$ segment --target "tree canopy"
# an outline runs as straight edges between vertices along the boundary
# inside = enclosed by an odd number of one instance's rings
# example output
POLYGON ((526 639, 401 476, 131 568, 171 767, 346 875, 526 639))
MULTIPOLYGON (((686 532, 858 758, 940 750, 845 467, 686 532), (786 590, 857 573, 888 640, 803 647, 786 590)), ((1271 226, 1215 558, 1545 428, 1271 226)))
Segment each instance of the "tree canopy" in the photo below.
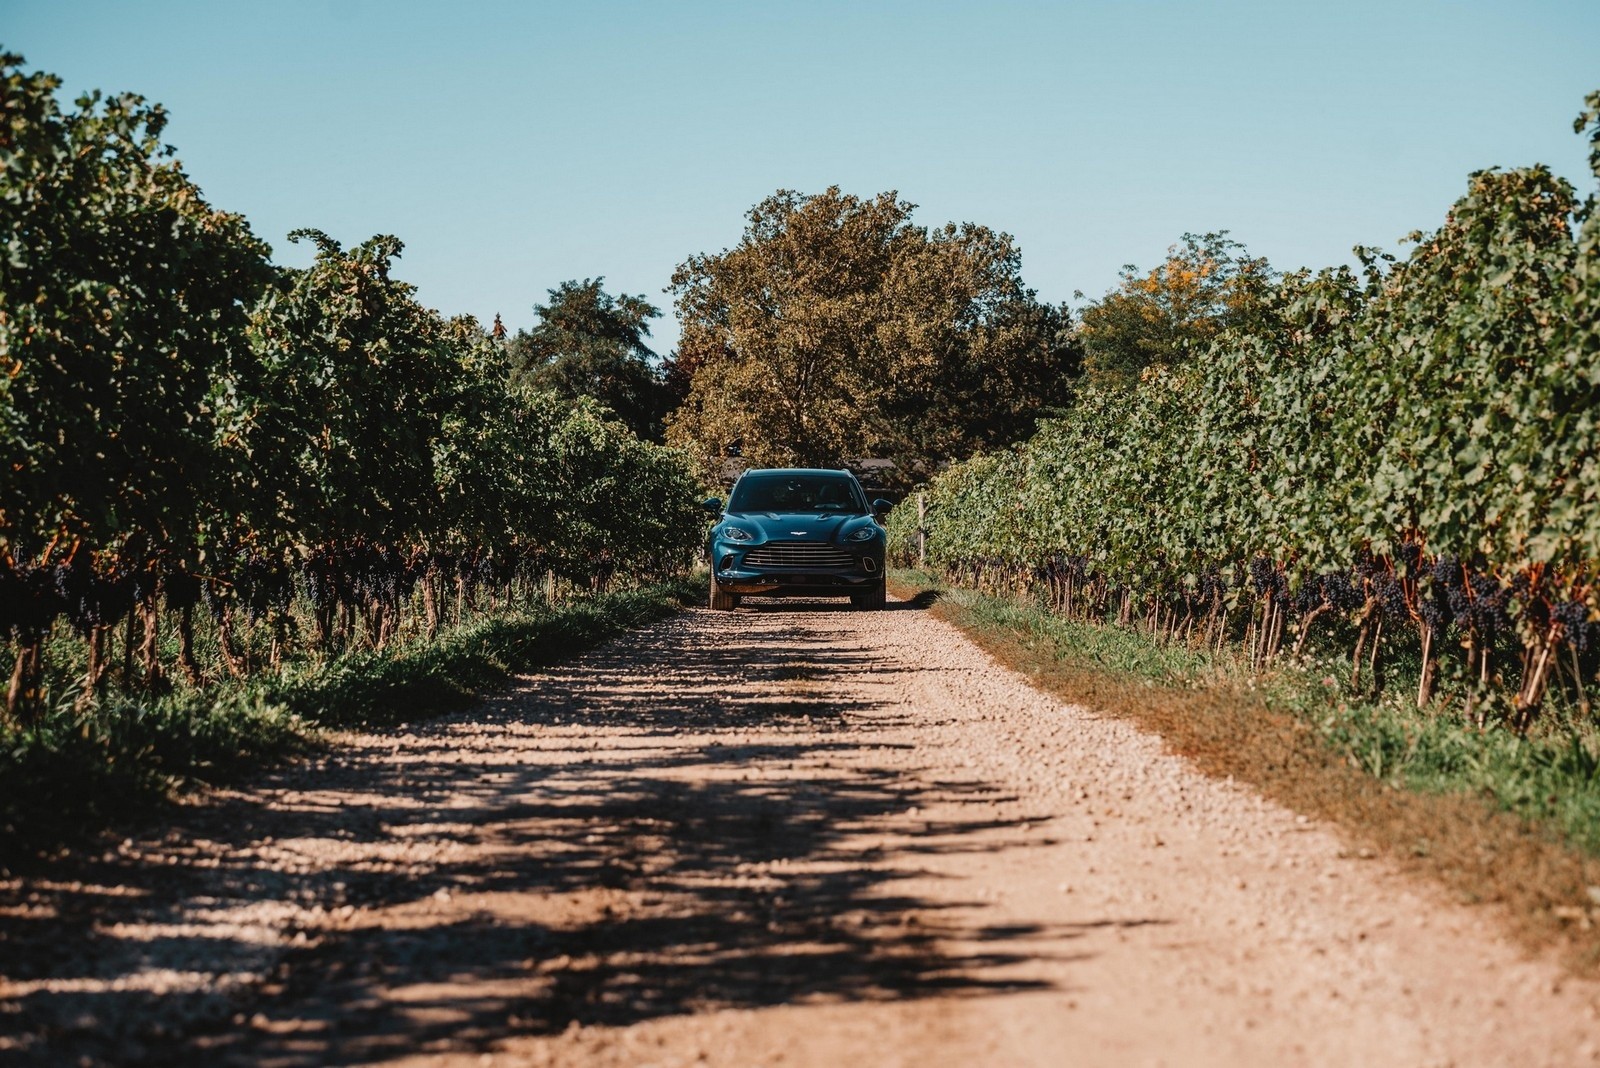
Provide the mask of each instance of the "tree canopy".
POLYGON ((889 192, 862 199, 833 187, 816 196, 781 190, 751 209, 742 239, 732 250, 693 256, 676 269, 671 287, 684 331, 672 377, 687 385, 683 406, 669 418, 668 438, 711 462, 737 440, 745 457, 756 463, 836 465, 863 456, 891 457, 908 473, 1027 437, 1036 419, 1066 403, 1078 361, 1065 309, 1040 303, 1020 279, 1020 253, 1010 236, 970 222, 926 229, 911 222, 914 206, 889 192))
POLYGON ((602 278, 568 281, 549 291, 549 303, 534 306, 540 321, 529 331, 520 331, 506 343, 514 381, 568 398, 589 397, 598 401, 641 438, 659 441, 668 401, 656 355, 646 343, 650 321, 661 313, 641 296, 606 294, 602 278))
POLYGON ((1146 273, 1129 263, 1122 268, 1120 286, 1083 308, 1078 335, 1083 345, 1086 375, 1093 380, 1108 385, 1130 385, 1150 366, 1171 366, 1202 348, 1227 328, 1244 326, 1261 311, 1273 276, 1266 259, 1249 257, 1244 246, 1220 231, 1198 235, 1187 233, 1169 249, 1165 262, 1146 273))

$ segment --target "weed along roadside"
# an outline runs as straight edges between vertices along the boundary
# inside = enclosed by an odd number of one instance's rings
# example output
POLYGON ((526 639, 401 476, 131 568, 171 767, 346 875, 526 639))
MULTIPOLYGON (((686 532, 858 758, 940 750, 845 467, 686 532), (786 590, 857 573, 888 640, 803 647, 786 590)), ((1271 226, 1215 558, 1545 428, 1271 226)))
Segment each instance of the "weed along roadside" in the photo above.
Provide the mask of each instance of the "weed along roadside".
POLYGON ((151 816, 180 792, 229 782, 272 762, 338 745, 336 730, 414 722, 456 709, 505 686, 511 676, 543 667, 634 628, 655 622, 694 602, 699 590, 694 580, 681 579, 634 589, 579 597, 551 606, 535 603, 482 616, 435 635, 377 650, 355 652, 277 675, 262 673, 238 685, 224 683, 150 699, 121 694, 87 710, 65 705, 26 730, 9 734, 0 753, 0 869, 31 854, 80 839, 111 824, 151 816))
POLYGON ((895 571, 890 590, 903 599, 920 599, 1001 662, 1066 701, 1132 720, 1212 776, 1233 778, 1298 812, 1338 825, 1360 856, 1381 855, 1439 881, 1463 902, 1501 908, 1511 928, 1530 949, 1557 948, 1574 971, 1590 976, 1600 971, 1600 826, 1592 815, 1600 805, 1600 786, 1571 751, 1578 743, 1563 737, 1514 738, 1408 714, 1397 706, 1354 702, 1325 684, 1325 670, 1289 667, 1255 680, 1226 654, 1174 645, 1129 627, 1066 620, 1023 601, 946 586, 925 572, 895 571))

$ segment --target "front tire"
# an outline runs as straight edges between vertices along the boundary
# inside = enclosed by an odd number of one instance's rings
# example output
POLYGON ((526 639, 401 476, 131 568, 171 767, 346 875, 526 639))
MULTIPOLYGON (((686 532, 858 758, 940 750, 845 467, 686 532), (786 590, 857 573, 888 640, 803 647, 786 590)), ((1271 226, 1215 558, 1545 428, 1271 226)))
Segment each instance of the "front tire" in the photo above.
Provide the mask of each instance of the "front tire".
POLYGON ((851 603, 856 609, 865 610, 883 610, 886 605, 886 590, 884 584, 879 583, 876 587, 866 592, 851 594, 851 603))
POLYGON ((715 611, 730 611, 736 608, 740 602, 739 595, 725 591, 718 582, 713 571, 710 577, 709 600, 709 607, 715 611))

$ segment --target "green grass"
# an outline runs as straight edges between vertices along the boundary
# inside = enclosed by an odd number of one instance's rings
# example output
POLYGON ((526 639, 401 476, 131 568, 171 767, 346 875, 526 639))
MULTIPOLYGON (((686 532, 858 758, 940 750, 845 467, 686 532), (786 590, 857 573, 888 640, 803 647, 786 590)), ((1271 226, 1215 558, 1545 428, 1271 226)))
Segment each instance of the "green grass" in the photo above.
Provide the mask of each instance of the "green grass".
POLYGON ((1324 741, 1365 773, 1396 787, 1431 793, 1468 793, 1488 798, 1508 812, 1556 827, 1565 839, 1593 855, 1600 856, 1600 746, 1594 726, 1558 712, 1545 718, 1525 737, 1500 726, 1481 728, 1464 720, 1454 707, 1417 708, 1407 695, 1395 694, 1375 701, 1341 696, 1341 672, 1288 669, 1267 680, 1268 701, 1313 725, 1324 741))
POLYGON ((1086 666, 1154 684, 1177 686, 1194 686, 1237 674, 1237 665, 1231 656, 1216 657, 1205 651, 1154 641, 1138 631, 1122 627, 1089 623, 1053 615, 1030 605, 965 590, 939 586, 932 576, 916 572, 899 572, 894 577, 914 587, 937 589, 945 601, 960 608, 975 625, 1004 630, 1017 635, 1025 647, 1035 647, 1058 659, 1071 659, 1086 666))
POLYGON ((122 819, 139 817, 183 789, 226 782, 264 764, 327 745, 329 730, 393 724, 432 716, 466 704, 504 685, 511 674, 541 667, 630 629, 668 616, 700 594, 698 581, 688 580, 585 598, 554 608, 541 607, 488 615, 427 640, 419 639, 383 650, 348 654, 321 664, 303 663, 283 672, 150 698, 114 693, 83 709, 66 698, 29 728, 0 732, 0 870, 11 860, 68 844, 122 819))

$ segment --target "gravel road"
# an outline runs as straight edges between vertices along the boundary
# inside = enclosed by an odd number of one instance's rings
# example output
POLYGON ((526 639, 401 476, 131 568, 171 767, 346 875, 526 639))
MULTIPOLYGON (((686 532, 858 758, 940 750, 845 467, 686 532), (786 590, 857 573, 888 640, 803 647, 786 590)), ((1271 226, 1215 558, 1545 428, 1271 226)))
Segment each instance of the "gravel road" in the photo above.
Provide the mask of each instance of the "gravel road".
POLYGON ((356 736, 327 756, 188 804, 159 829, 0 884, 0 1064, 929 1065, 1573 1065, 1600 1061, 1600 988, 1517 951, 1489 911, 1448 904, 1437 889, 1345 848, 1338 835, 1229 783, 1206 778, 1128 724, 1043 697, 940 621, 908 604, 862 614, 820 603, 687 613, 612 643, 472 711, 411 729, 356 736))

